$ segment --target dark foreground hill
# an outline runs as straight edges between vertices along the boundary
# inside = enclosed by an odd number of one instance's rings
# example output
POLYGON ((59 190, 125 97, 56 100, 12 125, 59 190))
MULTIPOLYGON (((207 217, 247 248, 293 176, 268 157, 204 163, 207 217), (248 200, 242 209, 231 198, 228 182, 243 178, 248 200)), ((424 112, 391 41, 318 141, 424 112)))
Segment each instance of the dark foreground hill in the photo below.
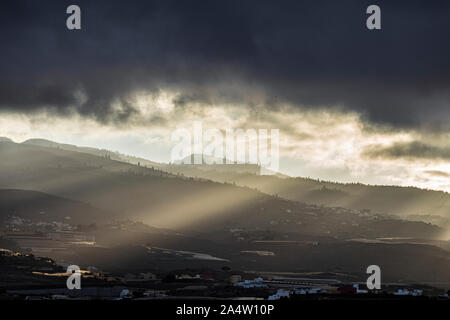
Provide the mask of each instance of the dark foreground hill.
POLYGON ((318 205, 343 207, 358 210, 371 210, 375 212, 395 215, 405 217, 412 215, 428 216, 432 215, 450 219, 450 194, 441 191, 425 190, 413 187, 385 186, 376 186, 357 183, 339 183, 303 178, 280 177, 275 175, 269 176, 262 176, 249 173, 233 172, 231 165, 229 171, 214 170, 213 166, 205 165, 201 166, 174 165, 165 167, 168 172, 183 174, 187 176, 199 177, 215 181, 232 183, 257 189, 265 193, 282 197, 286 199, 305 202, 318 205))
POLYGON ((0 223, 4 223, 6 219, 15 216, 35 222, 69 221, 74 224, 84 224, 106 222, 113 218, 112 214, 98 209, 84 203, 47 194, 40 192, 23 190, 5 189, 0 191, 0 223))

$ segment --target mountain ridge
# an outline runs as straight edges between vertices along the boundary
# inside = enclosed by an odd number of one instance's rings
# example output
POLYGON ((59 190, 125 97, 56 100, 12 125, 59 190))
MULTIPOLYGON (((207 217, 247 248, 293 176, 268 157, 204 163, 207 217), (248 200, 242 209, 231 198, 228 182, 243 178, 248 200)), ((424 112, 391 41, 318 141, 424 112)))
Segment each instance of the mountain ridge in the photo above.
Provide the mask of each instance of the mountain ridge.
POLYGON ((21 144, 38 145, 89 154, 135 165, 145 166, 176 175, 205 179, 222 183, 224 182, 257 189, 268 194, 282 197, 289 200, 304 202, 327 206, 338 206, 358 210, 371 210, 376 212, 396 215, 401 217, 434 215, 443 216, 443 223, 450 225, 450 194, 446 192, 415 187, 388 185, 371 185, 360 183, 343 183, 300 177, 291 177, 272 175, 259 175, 249 171, 233 170, 233 165, 184 165, 160 163, 145 159, 121 154, 107 150, 88 147, 78 147, 74 145, 59 143, 43 139, 28 139, 21 144))

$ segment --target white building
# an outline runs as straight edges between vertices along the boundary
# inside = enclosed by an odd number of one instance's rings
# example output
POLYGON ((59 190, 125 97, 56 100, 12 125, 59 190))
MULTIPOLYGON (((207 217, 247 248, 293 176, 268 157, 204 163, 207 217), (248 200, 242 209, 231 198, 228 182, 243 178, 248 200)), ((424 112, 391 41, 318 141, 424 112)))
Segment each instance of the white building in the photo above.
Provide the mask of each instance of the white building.
POLYGON ((132 296, 130 290, 126 289, 123 289, 120 294, 120 298, 131 298, 132 296))
POLYGON ((302 289, 298 289, 293 293, 302 295, 311 294, 318 294, 323 292, 325 290, 321 288, 300 288, 302 289))
POLYGON ((252 280, 246 280, 239 282, 238 282, 234 285, 239 286, 245 288, 267 288, 267 285, 262 282, 264 281, 262 277, 258 277, 252 280))
POLYGON ((282 289, 279 289, 275 294, 268 297, 268 300, 279 300, 281 298, 288 298, 290 295, 290 291, 282 289))
POLYGON ((407 296, 407 295, 414 296, 422 296, 423 294, 423 290, 416 289, 412 290, 404 289, 398 289, 395 293, 394 291, 394 295, 398 295, 407 296))
POLYGON ((359 284, 355 284, 352 286, 356 289, 356 293, 359 294, 364 294, 368 293, 368 290, 361 289, 359 288, 359 284))

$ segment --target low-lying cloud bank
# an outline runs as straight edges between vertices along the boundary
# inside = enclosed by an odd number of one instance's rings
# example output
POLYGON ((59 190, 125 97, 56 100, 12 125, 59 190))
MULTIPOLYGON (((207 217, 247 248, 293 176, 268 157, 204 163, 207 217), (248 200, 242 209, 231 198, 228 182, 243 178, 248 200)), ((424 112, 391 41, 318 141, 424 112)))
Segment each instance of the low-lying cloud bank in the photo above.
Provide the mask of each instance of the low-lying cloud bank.
POLYGON ((393 159, 402 158, 414 160, 415 159, 447 160, 448 162, 450 159, 450 148, 446 147, 441 147, 423 143, 418 141, 413 141, 411 142, 406 142, 394 143, 393 145, 385 147, 386 146, 378 146, 378 145, 369 147, 364 153, 366 156, 376 158, 386 158, 393 159))
POLYGON ((303 176, 345 182, 360 182, 374 184, 383 184, 408 185, 449 191, 450 162, 446 152, 447 148, 446 135, 434 133, 427 135, 423 132, 410 129, 396 129, 367 123, 362 116, 354 112, 345 112, 327 109, 313 110, 284 105, 277 110, 261 112, 257 109, 243 108, 239 105, 218 104, 206 107, 194 102, 186 102, 184 109, 179 107, 176 102, 178 94, 169 92, 162 92, 158 95, 139 93, 129 102, 139 111, 124 124, 117 126, 101 123, 74 113, 70 115, 60 116, 45 112, 27 115, 14 113, 3 113, 0 117, 0 136, 8 136, 17 141, 39 137, 66 143, 106 148, 144 157, 152 160, 170 162, 171 149, 177 143, 171 140, 172 131, 182 128, 192 131, 194 122, 201 121, 204 129, 213 128, 221 130, 232 129, 280 129, 280 171, 295 176, 303 176))

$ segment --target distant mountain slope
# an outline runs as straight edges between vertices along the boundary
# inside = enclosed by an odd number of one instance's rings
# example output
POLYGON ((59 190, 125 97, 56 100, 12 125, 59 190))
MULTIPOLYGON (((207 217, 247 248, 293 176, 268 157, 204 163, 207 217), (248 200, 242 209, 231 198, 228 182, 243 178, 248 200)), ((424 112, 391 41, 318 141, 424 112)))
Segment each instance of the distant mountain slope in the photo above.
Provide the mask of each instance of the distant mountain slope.
POLYGON ((231 172, 224 173, 217 170, 208 170, 204 168, 199 168, 184 166, 172 166, 170 172, 209 179, 213 181, 235 183, 239 185, 257 189, 268 194, 277 195, 286 199, 328 206, 336 206, 359 210, 367 209, 376 212, 396 215, 404 217, 410 215, 439 215, 450 218, 450 194, 440 191, 425 190, 412 187, 386 186, 375 186, 356 183, 352 184, 337 183, 304 178, 282 178, 275 176, 261 176, 247 173, 231 172))
MULTIPOLYGON (((25 143, 19 144, 7 141, 0 141, 0 153, 2 157, 1 169, 0 173, 4 179, 8 180, 8 168, 14 169, 21 168, 22 173, 26 180, 30 178, 27 171, 35 172, 39 169, 48 169, 81 168, 102 169, 113 172, 125 172, 131 170, 137 172, 146 172, 146 174, 161 175, 171 175, 148 167, 143 166, 138 166, 122 161, 112 159, 107 154, 100 151, 96 152, 88 152, 83 148, 74 147, 74 151, 63 149, 60 144, 53 144, 52 142, 43 140, 38 143, 25 143), (43 146, 37 145, 42 142, 43 146)), ((17 172, 14 172, 14 178, 19 178, 17 172)))
POLYGON ((322 208, 281 199, 247 188, 190 178, 186 178, 89 154, 33 145, 0 142, 0 188, 8 188, 34 190, 84 202, 124 218, 135 218, 154 226, 172 229, 204 231, 225 230, 232 228, 268 229, 284 232, 298 232, 309 234, 343 237, 388 236, 406 236, 432 238, 440 236, 441 230, 435 226, 418 222, 402 222, 403 227, 401 232, 387 233, 373 223, 383 217, 340 208, 322 208))
POLYGON ((23 142, 22 144, 44 147, 55 148, 63 150, 79 152, 91 154, 97 156, 119 161, 126 162, 137 165, 138 163, 143 166, 152 167, 156 168, 160 166, 158 163, 145 159, 128 155, 122 154, 121 153, 105 149, 101 149, 89 147, 82 147, 69 144, 65 144, 54 142, 49 140, 41 139, 30 139, 23 142))
MULTIPOLYGON (((387 186, 375 186, 356 183, 348 184, 317 180, 306 178, 290 178, 281 174, 259 176, 251 165, 247 168, 243 165, 191 165, 158 163, 141 158, 134 157, 106 150, 63 144, 41 139, 29 139, 22 144, 41 146, 86 153, 119 161, 150 167, 174 174, 181 174, 188 177, 202 178, 220 182, 235 183, 239 185, 257 189, 271 195, 277 195, 286 199, 320 205, 343 207, 358 210, 371 210, 375 212, 397 215, 402 217, 413 216, 442 216, 444 224, 450 217, 450 194, 439 191, 427 190, 411 187, 387 186)), ((7 137, 4 141, 10 141, 7 137)))

